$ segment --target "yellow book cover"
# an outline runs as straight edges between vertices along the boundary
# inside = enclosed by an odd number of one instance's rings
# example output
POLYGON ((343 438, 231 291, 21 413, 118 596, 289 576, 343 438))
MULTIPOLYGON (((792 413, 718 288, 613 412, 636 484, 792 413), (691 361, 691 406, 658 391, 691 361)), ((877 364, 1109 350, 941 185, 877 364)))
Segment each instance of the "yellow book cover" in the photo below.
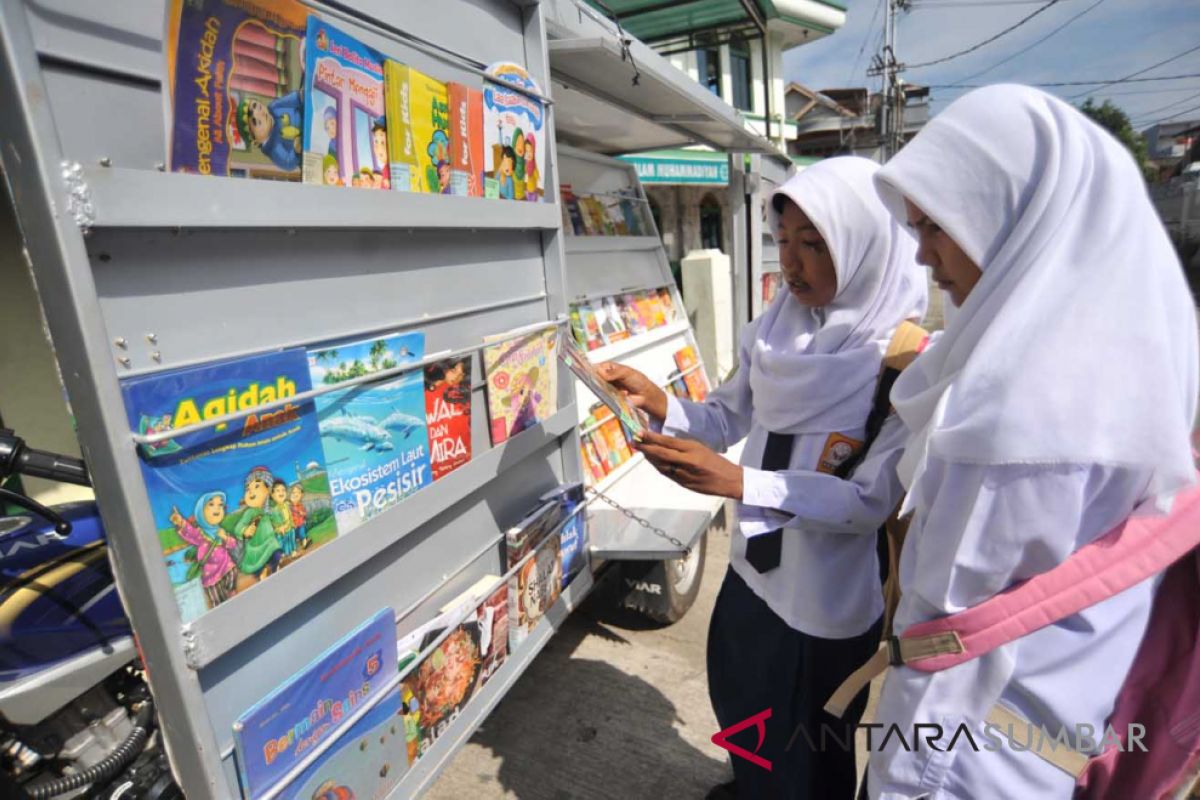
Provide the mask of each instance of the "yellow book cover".
POLYGON ((388 133, 389 167, 392 189, 398 191, 420 191, 418 177, 418 162, 412 122, 411 105, 411 70, 407 65, 388 59, 384 68, 385 104, 388 133))
POLYGON ((451 174, 449 126, 449 103, 447 85, 409 67, 410 95, 412 130, 417 160, 417 178, 414 191, 449 194, 451 174))

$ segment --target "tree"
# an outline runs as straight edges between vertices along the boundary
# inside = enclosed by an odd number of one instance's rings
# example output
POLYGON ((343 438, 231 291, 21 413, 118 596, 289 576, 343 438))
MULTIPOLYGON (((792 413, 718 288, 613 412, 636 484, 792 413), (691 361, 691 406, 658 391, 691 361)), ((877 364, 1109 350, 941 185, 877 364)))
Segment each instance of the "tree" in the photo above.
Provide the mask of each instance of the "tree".
POLYGON ((1146 159, 1147 151, 1145 140, 1133 128, 1129 116, 1120 108, 1107 99, 1098 106, 1090 96, 1078 109, 1099 125, 1107 130, 1130 151, 1143 175, 1148 175, 1146 159))

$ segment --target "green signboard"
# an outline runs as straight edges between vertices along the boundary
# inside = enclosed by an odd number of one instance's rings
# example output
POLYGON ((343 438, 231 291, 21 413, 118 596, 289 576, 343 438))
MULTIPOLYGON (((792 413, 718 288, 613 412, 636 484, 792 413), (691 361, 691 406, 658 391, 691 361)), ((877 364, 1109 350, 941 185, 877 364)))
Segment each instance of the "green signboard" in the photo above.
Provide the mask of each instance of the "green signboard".
POLYGON ((643 184, 685 184, 728 185, 729 169, 726 156, 718 153, 705 154, 698 158, 689 153, 687 157, 667 157, 644 155, 621 156, 622 160, 634 165, 639 178, 643 184))

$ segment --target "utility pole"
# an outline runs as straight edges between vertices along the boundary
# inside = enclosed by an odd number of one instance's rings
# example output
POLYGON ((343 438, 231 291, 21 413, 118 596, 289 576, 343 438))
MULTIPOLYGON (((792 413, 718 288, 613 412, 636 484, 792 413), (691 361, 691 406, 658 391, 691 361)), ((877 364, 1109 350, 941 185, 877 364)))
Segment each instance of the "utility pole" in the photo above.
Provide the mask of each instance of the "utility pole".
POLYGON ((905 65, 896 59, 897 13, 908 10, 910 0, 885 0, 888 6, 885 21, 885 31, 883 51, 875 55, 868 76, 883 76, 883 100, 880 111, 880 133, 883 146, 883 158, 885 162, 898 152, 903 143, 904 89, 898 75, 905 70, 905 65))

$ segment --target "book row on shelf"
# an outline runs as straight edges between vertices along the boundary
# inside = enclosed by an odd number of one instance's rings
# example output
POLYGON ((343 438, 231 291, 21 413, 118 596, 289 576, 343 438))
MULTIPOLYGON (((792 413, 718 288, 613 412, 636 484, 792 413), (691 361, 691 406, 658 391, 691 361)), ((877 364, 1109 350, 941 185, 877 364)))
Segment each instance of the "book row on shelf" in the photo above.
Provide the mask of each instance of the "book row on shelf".
POLYGON ((543 495, 532 511, 505 532, 502 539, 504 575, 485 575, 418 625, 385 606, 237 717, 233 725, 234 752, 243 797, 249 800, 273 793, 283 799, 388 797, 410 768, 419 761, 525 640, 574 579, 590 569, 583 486, 579 483, 561 486, 543 495))
POLYGON ((656 234, 653 220, 648 217, 648 208, 634 187, 626 187, 615 193, 576 194, 570 184, 564 184, 560 187, 563 230, 570 235, 581 236, 648 236, 656 234))
MULTIPOLYGON (((589 413, 580 424, 580 443, 582 458, 586 471, 585 477, 589 486, 598 484, 634 458, 634 431, 604 402, 598 402, 589 409, 589 413)), ((700 402, 707 398, 708 384, 694 347, 689 344, 673 353, 674 366, 663 388, 678 398, 700 402)))
POLYGON ((577 343, 587 350, 592 350, 630 338, 674 322, 679 316, 675 300, 670 287, 664 286, 659 288, 595 298, 571 304, 570 312, 571 332, 577 343))
POLYGON ((479 86, 441 81, 372 48, 295 0, 171 0, 166 50, 169 93, 168 132, 170 170, 178 172, 298 181, 310 184, 533 201, 543 201, 546 116, 538 83, 518 64, 503 62, 492 65, 479 86))
MULTIPOLYGON (((327 342, 125 378, 121 383, 130 427, 140 436, 139 459, 166 571, 172 585, 183 621, 188 623, 381 514, 472 460, 472 352, 427 364, 424 332, 406 332, 327 342)), ((491 337, 481 345, 491 443, 495 446, 550 417, 557 409, 557 328, 551 327, 525 335, 491 337)))

